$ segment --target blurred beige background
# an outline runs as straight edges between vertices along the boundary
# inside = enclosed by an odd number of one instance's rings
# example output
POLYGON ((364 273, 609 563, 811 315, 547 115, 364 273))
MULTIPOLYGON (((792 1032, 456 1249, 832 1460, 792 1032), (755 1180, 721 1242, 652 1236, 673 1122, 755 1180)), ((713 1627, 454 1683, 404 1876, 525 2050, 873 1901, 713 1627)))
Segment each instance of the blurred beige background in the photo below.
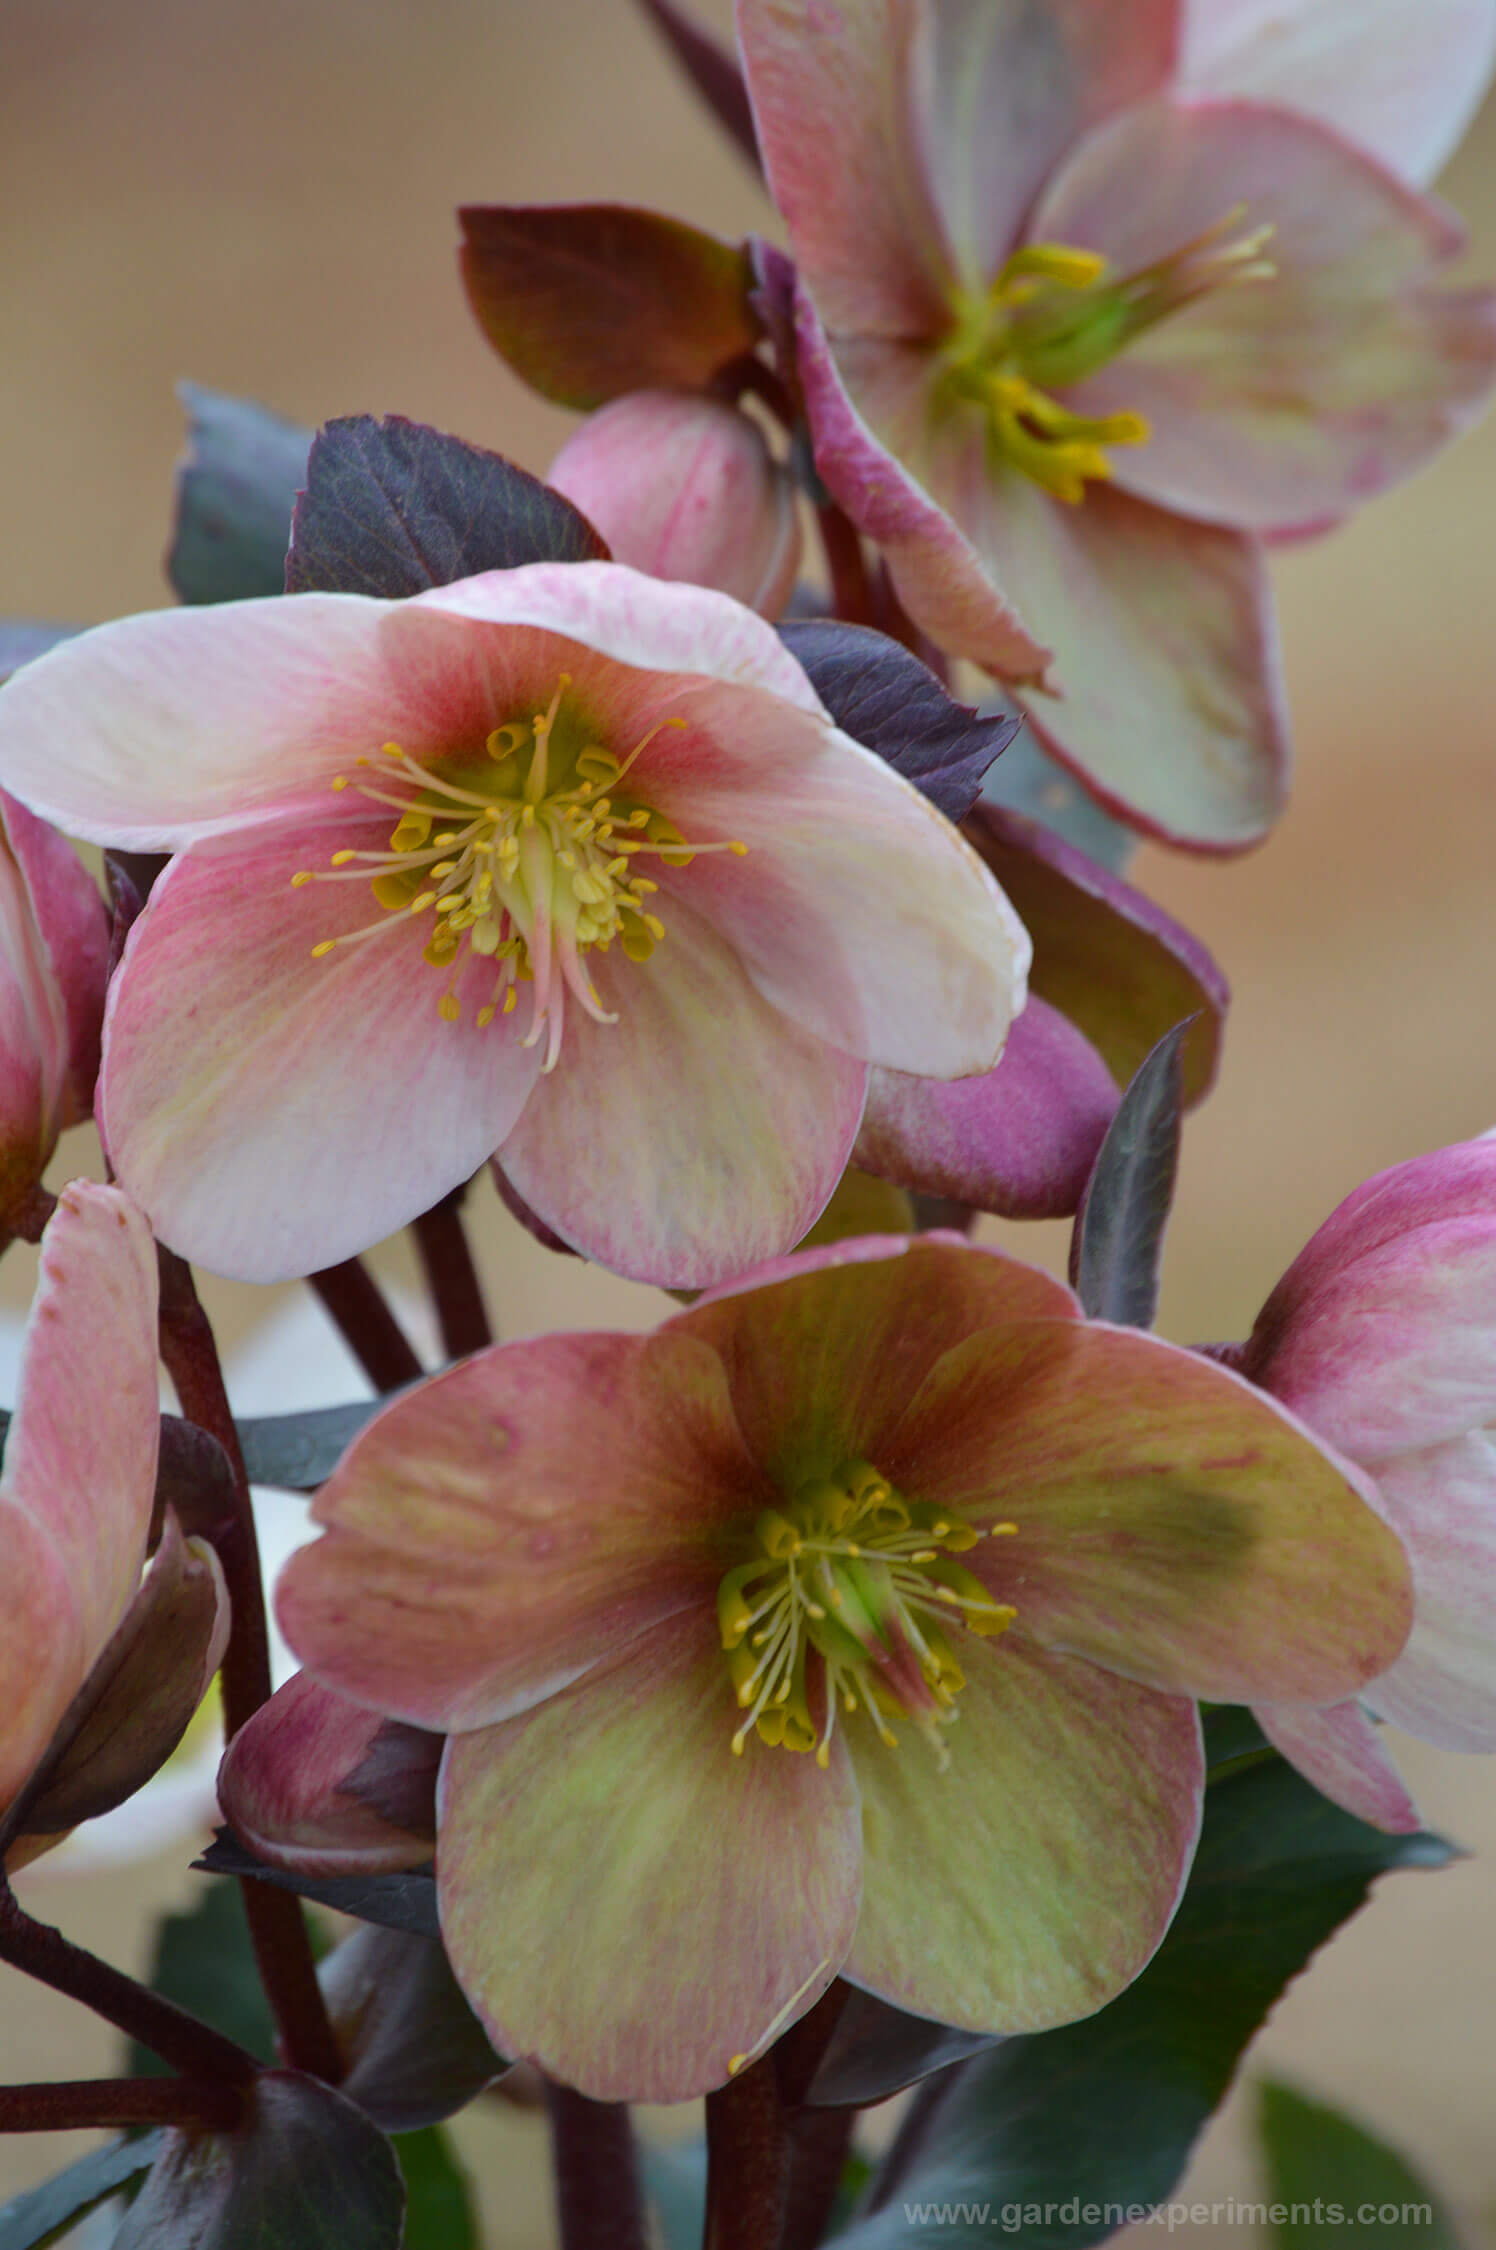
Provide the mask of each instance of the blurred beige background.
MULTIPOLYGON (((260 399, 309 424, 346 411, 402 411, 544 467, 571 421, 522 392, 478 337, 455 279, 453 207, 462 200, 614 199, 663 206, 730 234, 769 223, 760 192, 706 123, 624 0, 426 0, 0 0, 0 227, 4 347, 0 360, 0 613, 92 621, 167 599, 160 568, 182 422, 172 387, 181 376, 260 399)), ((1493 864, 1496 859, 1496 421, 1327 544, 1283 555, 1277 568, 1301 761, 1296 801, 1279 834, 1257 854, 1226 866, 1144 853, 1136 877, 1213 946, 1237 990, 1222 1084, 1189 1133, 1161 1324, 1180 1339, 1240 1334, 1283 1264, 1343 1193, 1376 1168, 1496 1123, 1493 864)), ((1496 1778, 1489 1765, 1406 1750, 1427 1813, 1477 1853, 1446 1875, 1394 1879, 1283 2002, 1255 2056, 1357 2112, 1428 2164, 1478 2240, 1496 2241, 1496 1778)), ((488 1267, 505 1332, 652 1321, 662 1300, 541 1253, 487 1209, 488 1267)), ((142 1959, 150 1905, 190 1894, 180 1853, 124 1878, 35 1876, 33 1906, 126 1966, 142 1959)), ((487 2109, 460 2125, 497 2245, 532 2250, 550 2241, 543 2159, 530 2121, 487 2109)), ((60 2002, 0 1970, 0 2071, 25 2077, 108 2069, 112 2044, 60 2002)), ((1496 277, 1496 109, 1489 110, 1444 183, 1472 223, 1471 277, 1496 277)), ((1254 2192, 1239 2098, 1206 2139, 1187 2196, 1254 2192)), ((0 2142, 0 2198, 86 2143, 62 2136, 0 2142)), ((212 1301, 232 1337, 266 1318, 269 1294, 217 1288, 212 1301)), ((1024 1255, 1062 1256, 1061 1229, 1012 1230, 1024 1255)), ((2 1279, 7 1302, 24 1303, 27 1260, 13 1253, 2 1279)), ((1218 2246, 1251 2239, 1224 2223, 1208 2232, 1218 2246)))

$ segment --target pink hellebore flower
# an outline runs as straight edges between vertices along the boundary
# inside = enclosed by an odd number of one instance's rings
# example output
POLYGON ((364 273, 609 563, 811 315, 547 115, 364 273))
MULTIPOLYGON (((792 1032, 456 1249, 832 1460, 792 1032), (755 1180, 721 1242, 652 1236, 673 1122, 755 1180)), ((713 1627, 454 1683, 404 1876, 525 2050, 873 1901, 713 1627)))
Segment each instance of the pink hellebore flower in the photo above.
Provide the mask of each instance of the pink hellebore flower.
POLYGON ((522 1199, 566 1241, 626 1274, 681 1287, 711 1283, 799 1240, 831 1195, 858 1132, 870 1064, 951 1077, 990 1069, 1023 996, 1028 940, 993 879, 953 828, 881 761, 835 729, 771 626, 717 591, 665 584, 612 562, 495 571, 402 601, 313 593, 129 618, 70 641, 0 689, 0 774, 75 833, 127 847, 178 851, 132 932, 107 1017, 99 1118, 116 1169, 170 1246, 216 1270, 260 1282, 307 1272, 356 1252, 416 1215, 500 1150, 522 1199))
MULTIPOLYGON (((1376 1491, 1410 1558, 1415 1598, 1414 1626, 1405 1652, 1359 1699, 1373 1712, 1417 1736, 1453 1750, 1496 1752, 1496 1141, 1480 1139, 1401 1164, 1365 1182, 1320 1228, 1271 1294, 1235 1364, 1374 1478, 1376 1491)), ((1330 1714, 1259 1713, 1266 1730, 1325 1792, 1383 1826, 1413 1826, 1417 1818, 1369 1722, 1354 1705, 1330 1714)))
POLYGON ((1095 2011, 1140 1971, 1173 1915, 1195 1843, 1204 1775, 1194 1696, 1334 1701, 1386 1665, 1406 1634, 1408 1595, 1401 1551, 1343 1469, 1271 1402, 1219 1367, 1143 1334, 1086 1323, 1068 1290, 1020 1263, 949 1236, 865 1239, 778 1262, 645 1335, 554 1336, 484 1352, 389 1406, 356 1441, 314 1505, 326 1535, 294 1556, 278 1589, 281 1628, 314 1677, 372 1710, 451 1735, 438 1780, 436 1870, 443 1934, 457 1977, 497 2046, 600 2098, 682 2099, 724 2082, 840 1974, 909 2010, 982 2031, 1034 2030, 1095 2011))
POLYGON ((89 1116, 97 1071, 108 954, 108 925, 99 891, 68 842, 18 803, 0 792, 0 1229, 15 1219, 45 1171, 63 1129, 89 1116))
MULTIPOLYGON (((738 0, 742 50, 770 184, 789 231, 799 278, 766 252, 771 294, 795 329, 798 372, 821 478, 857 525, 882 546, 902 602, 936 642, 1014 682, 1043 740, 1109 805, 1165 837, 1207 848, 1240 848, 1262 835, 1282 803, 1286 743, 1271 608, 1257 537, 1323 527, 1417 466, 1476 415, 1496 374, 1496 296, 1429 286, 1462 241, 1456 222, 1345 133, 1387 130, 1389 157, 1416 166, 1444 147, 1469 108, 1471 37, 1440 46, 1422 0, 1319 0, 1297 8, 1221 0, 738 0), (1383 73, 1391 20, 1413 97, 1403 133, 1383 73)), ((1441 0, 1440 15, 1484 29, 1490 9, 1441 0)))
POLYGON ((716 587, 772 619, 783 611, 794 585, 802 546, 793 480, 772 457, 759 427, 743 413, 719 400, 681 392, 653 390, 626 394, 594 413, 562 448, 548 472, 548 483, 571 499, 600 531, 615 559, 664 579, 716 587))
POLYGON ((218 1664, 227 1632, 227 1605, 217 1560, 201 1541, 183 1541, 172 1515, 143 1583, 153 1512, 159 1439, 155 1247, 142 1216, 119 1191, 77 1181, 65 1189, 43 1235, 39 1283, 24 1343, 17 1398, 0 1479, 0 1821, 21 1830, 4 1854, 11 1867, 33 1857, 62 1830, 129 1795, 169 1753, 218 1664), (60 1766, 47 1755, 64 1724, 69 1735, 60 1766))

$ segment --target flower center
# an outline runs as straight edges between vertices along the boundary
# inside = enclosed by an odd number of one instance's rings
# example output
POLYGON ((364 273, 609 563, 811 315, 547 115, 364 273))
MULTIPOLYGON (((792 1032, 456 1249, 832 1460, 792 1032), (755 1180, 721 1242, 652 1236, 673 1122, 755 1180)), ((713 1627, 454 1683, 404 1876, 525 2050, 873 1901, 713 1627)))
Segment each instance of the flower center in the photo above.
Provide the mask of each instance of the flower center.
POLYGON ((444 762, 424 766, 394 742, 383 745, 383 765, 366 756, 355 762, 377 780, 338 775, 333 782, 397 813, 386 850, 336 850, 329 871, 298 870, 291 882, 367 881, 384 917, 355 931, 313 945, 316 958, 389 930, 389 915, 411 916, 423 924, 425 962, 447 974, 436 1010, 449 1023, 462 1017, 457 975, 473 955, 493 962, 492 992, 475 1013, 480 1030, 516 1008, 521 983, 532 986, 532 1010, 524 1045, 547 1041, 543 1069, 554 1069, 561 1047, 567 993, 597 1023, 612 1023, 581 960, 592 947, 606 953, 616 939, 630 960, 645 961, 666 931, 651 902, 659 887, 639 866, 652 860, 682 869, 701 851, 746 852, 742 842, 689 844, 670 820, 619 787, 644 749, 663 729, 684 727, 682 718, 661 719, 621 758, 602 745, 566 702, 571 678, 563 673, 547 710, 500 726, 486 739, 487 764, 444 762))
MULTIPOLYGON (((848 1715, 864 1708, 887 1747, 898 1743, 890 1721, 907 1717, 925 1733, 944 1767, 950 1759, 939 1730, 955 1717, 954 1698, 965 1681, 944 1629, 957 1624, 984 1636, 1002 1633, 1016 1614, 951 1556, 971 1549, 984 1534, 949 1513, 903 1499, 867 1462, 855 1462, 794 1492, 783 1508, 763 1511, 752 1529, 752 1555, 725 1573, 718 1594, 719 1626, 738 1706, 745 1714, 730 1743, 737 1756, 754 1730, 765 1743, 795 1751, 814 1750, 819 1766, 827 1768, 838 1706, 848 1715), (825 1707, 819 1726, 811 1713, 817 1691, 825 1707)), ((992 1534, 1012 1533, 1014 1524, 993 1525, 992 1534)))
POLYGON ((1142 444, 1152 433, 1145 417, 1128 411, 1093 417, 1071 411, 1053 394, 1087 378, 1123 351, 1136 335, 1216 289, 1273 279, 1277 269, 1261 255, 1273 232, 1271 225, 1240 232, 1245 209, 1240 205, 1173 254, 1125 277, 1112 277, 1102 255, 1060 244, 1029 244, 1009 257, 985 293, 957 292, 953 325, 943 349, 945 395, 982 406, 993 450, 1055 497, 1073 504, 1083 499, 1087 482, 1112 476, 1106 446, 1142 444))

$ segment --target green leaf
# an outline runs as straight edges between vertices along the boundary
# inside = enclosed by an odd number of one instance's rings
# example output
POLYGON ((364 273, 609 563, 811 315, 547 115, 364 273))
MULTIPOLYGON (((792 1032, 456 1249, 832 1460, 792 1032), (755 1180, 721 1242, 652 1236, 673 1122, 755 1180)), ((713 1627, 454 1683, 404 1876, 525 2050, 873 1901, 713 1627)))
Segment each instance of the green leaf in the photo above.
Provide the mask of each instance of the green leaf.
POLYGON ((393 2137, 393 2147, 405 2181, 407 2200, 403 2250, 479 2250, 477 2219, 468 2179, 457 2161, 449 2136, 437 2125, 393 2137))
POLYGON ((1175 1189, 1183 1104, 1182 1049, 1192 1027, 1188 1021, 1175 1026, 1154 1047, 1129 1083, 1100 1149, 1076 1219, 1070 1254, 1070 1279, 1087 1313, 1094 1318, 1146 1329, 1156 1310, 1163 1239, 1175 1189))
POLYGON ((0 2207, 0 2250, 42 2250, 132 2178, 151 2167, 165 2144, 167 2135, 163 2128, 142 2137, 118 2140, 90 2153, 51 2178, 0 2207))
POLYGON ((1168 2195, 1183 2172, 1196 2137, 1223 2096, 1244 2050, 1285 1987, 1364 1901, 1374 1877, 1396 1867, 1445 1865, 1451 1848, 1430 1835, 1394 1836, 1369 1828, 1329 1803, 1279 1758, 1232 1772, 1209 1790, 1197 1859, 1176 1920, 1153 1962, 1127 1991, 1091 2019, 1047 2033, 1014 2038, 950 2072, 916 2147, 893 2151, 878 2188, 882 2206, 839 2238, 849 2250, 990 2249, 994 2227, 1020 2234, 1026 2250, 1084 2250, 1168 2195), (929 2218, 926 2208, 965 2203, 970 2217, 929 2218))
POLYGON ((1283 2250, 1317 2250, 1353 2239, 1359 2250, 1457 2250, 1460 2241, 1449 2217, 1426 2181, 1396 2152, 1339 2111, 1309 2099, 1281 2082, 1264 2080, 1258 2092, 1258 2130, 1267 2165, 1271 2239, 1283 2250))
MULTIPOLYGON (((198 1902, 188 1911, 165 1915, 158 1926, 150 1983, 152 1989, 192 2012, 263 2061, 275 2060, 275 2033, 273 2019, 260 1982, 238 1885, 230 1880, 205 1882, 198 1902)), ((171 2075, 166 2065, 137 2043, 131 2046, 128 2067, 131 2076, 171 2075)))
POLYGON ((178 390, 189 417, 188 451, 178 473, 176 519, 166 566, 171 585, 185 603, 204 604, 282 593, 293 506, 306 472, 311 433, 252 402, 184 382, 178 390))
POLYGON ((382 1397, 301 1412, 239 1420, 237 1427, 250 1481, 292 1490, 312 1491, 329 1475, 349 1443, 389 1400, 382 1397))

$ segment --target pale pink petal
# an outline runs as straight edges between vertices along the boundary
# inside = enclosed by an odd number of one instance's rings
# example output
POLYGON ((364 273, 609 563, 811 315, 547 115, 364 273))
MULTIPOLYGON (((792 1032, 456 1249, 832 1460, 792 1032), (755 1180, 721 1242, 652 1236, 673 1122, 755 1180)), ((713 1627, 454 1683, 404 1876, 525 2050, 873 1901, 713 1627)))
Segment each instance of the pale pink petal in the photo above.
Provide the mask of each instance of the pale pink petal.
POLYGON ((982 1076, 946 1082, 875 1069, 854 1160, 859 1166, 921 1192, 944 1196, 1010 1217, 1056 1217, 1074 1212, 1118 1100, 1117 1085, 1091 1043, 1062 1014, 1032 998, 1014 1025, 999 1066, 982 1076))
POLYGON ((1459 142, 1482 98, 1496 57, 1496 7, 1491 0, 1185 0, 1181 81, 1187 90, 1222 96, 1245 96, 1301 109, 1362 144, 1417 186, 1432 178, 1459 142))
POLYGON ((1036 2032, 1096 2012, 1138 1975, 1163 1937, 1179 1900, 1198 1834, 1205 1768, 1195 1707, 1045 1649, 1015 1629, 994 1642, 960 1635, 956 1652, 967 1677, 948 1733, 949 1769, 941 1771, 928 1745, 895 1722, 898 1748, 886 1749, 859 1713, 851 1718, 866 1841, 862 1910, 846 1975, 901 2007, 971 2031, 1036 2032))
POLYGON ((729 1748, 737 1716, 713 1614, 700 1610, 660 1624, 615 1664, 502 1726, 453 1739, 443 1765, 439 1803, 438 1891, 443 1937, 457 1978, 501 2053, 532 2058, 551 2074, 599 2100, 680 2101, 717 2087, 816 2000, 844 1961, 856 1923, 861 1847, 856 1786, 842 1744, 834 1743, 830 1768, 751 1739, 741 1757, 729 1748))
POLYGON ((831 1196, 855 1141, 865 1093, 867 1067, 807 1034, 762 998, 727 945, 680 899, 670 900, 664 941, 643 964, 593 951, 585 962, 602 1004, 618 1021, 597 1024, 568 998, 561 1063, 542 1081, 502 1147, 502 1166, 525 1202, 569 1244, 624 1275, 670 1287, 705 1287, 799 1241, 831 1196))
MULTIPOLYGON (((805 720, 803 742, 780 706, 739 695, 735 712, 724 712, 711 760, 702 755, 694 729, 662 743, 648 780, 652 798, 688 838, 734 837, 747 851, 705 853, 680 870, 660 861, 649 870, 661 883, 660 913, 669 933, 677 899, 688 901, 730 946, 765 999, 805 1030, 861 1060, 943 1079, 992 1069, 1023 1000, 1030 953, 1028 935, 982 861, 941 813, 879 758, 840 733, 814 735, 805 720)), ((679 709, 693 716, 689 695, 679 709)))
POLYGON ((920 482, 929 391, 934 375, 931 353, 924 344, 853 338, 838 342, 834 355, 810 296, 801 284, 796 293, 797 370, 813 440, 817 473, 856 526, 878 543, 902 605, 937 645, 1017 682, 1042 678, 1050 654, 1020 615, 1011 591, 996 577, 967 526, 920 482))
POLYGON ((1474 1141, 1431 1153, 1374 1176, 1342 1204, 1299 1254, 1265 1304, 1243 1353, 1242 1368, 1350 1457, 1367 1462, 1452 1440, 1496 1415, 1496 1141, 1474 1141))
POLYGON ((256 1282, 306 1274, 353 1254, 401 1226, 479 1168, 513 1125, 539 1072, 539 1050, 520 1045, 521 1015, 478 1027, 476 1009, 491 996, 492 969, 469 954, 457 982, 463 1016, 450 1024, 436 1010, 447 976, 421 959, 423 929, 403 915, 384 916, 363 882, 291 883, 295 871, 325 868, 332 847, 386 842, 384 821, 371 830, 280 826, 198 846, 167 869, 133 932, 110 995, 100 1093, 100 1126, 118 1173, 173 1249, 211 1269, 256 1282), (383 920, 379 935, 314 959, 313 943, 383 920))
POLYGON ((23 1350, 15 1410, 5 1444, 0 1503, 6 1570, 0 1584, 0 1805, 14 1796, 138 1589, 152 1511, 158 1443, 155 1255, 149 1231, 127 1198, 115 1190, 78 1181, 65 1188, 43 1238, 39 1279, 23 1350))
POLYGON ((910 110, 911 52, 919 16, 915 0, 768 0, 737 0, 738 33, 758 140, 771 190, 828 323, 833 329, 896 336, 924 334, 938 323, 947 284, 948 257, 923 174, 910 110))
POLYGON ((109 949, 109 922, 96 884, 67 840, 14 799, 0 795, 0 819, 24 881, 44 961, 60 997, 63 1036, 54 1114, 56 1123, 69 1126, 90 1114, 97 1068, 109 949))
POLYGON ((1034 234, 1104 252, 1118 276, 1148 268, 1239 208, 1241 231, 1270 225, 1274 278, 1214 290, 1138 337, 1100 372, 1064 394, 1083 413, 1142 412, 1152 429, 1147 443, 1113 451, 1116 483, 1153 504, 1250 531, 1282 531, 1342 513, 1409 473, 1476 417, 1496 379, 1496 292, 1431 288, 1435 268, 1459 246, 1460 236, 1444 209, 1414 195, 1370 157, 1295 113, 1243 103, 1155 104, 1132 110, 1089 138, 1051 184, 1033 220, 1034 234))
MULTIPOLYGON (((1085 131, 1107 115, 1162 88, 1175 65, 1181 0, 1033 0, 1024 6, 994 5, 992 0, 923 0, 912 62, 919 141, 931 189, 964 282, 978 291, 988 283, 1020 236, 1025 217, 1051 171, 1085 131)), ((794 218, 785 213, 812 287, 821 296, 815 261, 803 250, 794 218)), ((831 328, 860 326, 822 306, 831 328)), ((817 124, 807 121, 807 138, 817 150, 823 145, 817 124)))
POLYGON ((1413 1833, 1422 1826, 1420 1816, 1381 1740, 1379 1730, 1354 1700, 1326 1707, 1289 1704, 1257 1704, 1252 1713, 1270 1742, 1324 1795, 1368 1824, 1391 1833, 1413 1833))
POLYGON ((673 1321, 670 1328, 710 1343, 727 1369, 735 1413, 750 1451, 769 1473, 796 1483, 823 1460, 828 1470, 865 1457, 875 1461, 918 1388, 940 1357, 975 1331, 1014 1321, 1062 1322, 1078 1319, 1079 1308, 1068 1290, 1036 1269, 955 1236, 856 1238, 760 1267, 673 1321))
POLYGON ((218 1796, 224 1815, 240 1838, 272 1865, 319 1876, 397 1870, 429 1863, 435 1846, 435 1780, 443 1745, 441 1736, 393 1721, 343 1700, 301 1672, 295 1675, 235 1733, 218 1772, 218 1796))
POLYGON ((288 1643, 313 1675, 354 1702, 448 1732, 487 1726, 549 1695, 686 1605, 713 1602, 724 1564, 709 1540, 725 1520, 752 1519, 773 1495, 743 1448, 719 1360, 704 1344, 669 1327, 654 1336, 555 1335, 479 1354, 391 1404, 357 1439, 320 1494, 313 1514, 326 1535, 293 1556, 278 1586, 277 1612, 288 1643))
POLYGON ((1415 1602, 1414 1626, 1403 1655, 1368 1691, 1365 1699, 1375 1711, 1407 1731, 1452 1750, 1496 1751, 1496 1433, 1483 1427, 1451 1442, 1375 1464, 1374 1473, 1389 1517, 1404 1541, 1412 1568, 1415 1602))
POLYGON ((1288 752, 1271 597, 1260 552, 1253 541, 1152 508, 1122 492, 1094 484, 1074 507, 1052 499, 1024 475, 990 460, 980 433, 944 449, 940 493, 1021 613, 1056 646, 1052 696, 1024 698, 1038 735, 1111 809, 1173 841, 1218 850, 1239 849, 1261 837, 1282 807, 1288 752))
POLYGON ((1267 1698, 1330 1703, 1357 1692, 1394 1660, 1408 1636, 1413 1600, 1401 1545, 1364 1497, 1361 1482, 1272 1401, 1215 1363, 1149 1335, 1095 1323, 1033 1323, 972 1335, 935 1365, 901 1423, 884 1438, 876 1464, 896 1488, 982 1526, 1006 1520, 1018 1528, 986 1538, 966 1559, 1031 1636, 1165 1691, 1233 1703, 1267 1698))

